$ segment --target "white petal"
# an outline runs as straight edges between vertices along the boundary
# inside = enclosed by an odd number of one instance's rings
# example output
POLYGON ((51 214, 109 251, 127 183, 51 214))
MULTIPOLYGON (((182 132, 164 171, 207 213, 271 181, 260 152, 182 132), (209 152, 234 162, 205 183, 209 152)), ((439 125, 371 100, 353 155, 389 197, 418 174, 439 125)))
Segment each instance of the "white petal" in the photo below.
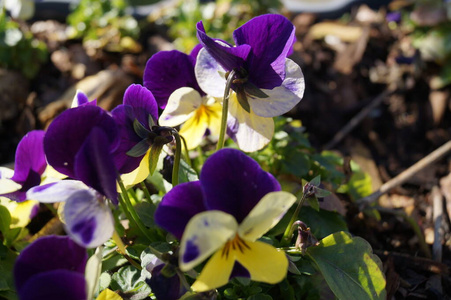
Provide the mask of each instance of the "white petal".
POLYGON ((234 217, 231 215, 221 211, 213 211, 215 210, 202 212, 196 215, 188 222, 181 240, 179 266, 182 271, 187 271, 193 268, 200 263, 225 244, 230 239, 234 237, 237 231, 238 225, 234 217))
POLYGON ((44 203, 49 203, 62 202, 66 201, 75 193, 81 190, 87 190, 90 188, 80 181, 74 180, 62 180, 60 181, 51 183, 39 186, 35 186, 27 191, 27 199, 35 200, 44 203))
POLYGON ((255 114, 246 112, 241 106, 236 98, 236 94, 232 93, 229 100, 229 111, 227 125, 230 134, 241 150, 248 152, 253 152, 261 149, 269 143, 274 133, 274 122, 272 118, 266 118, 258 116, 255 114))
POLYGON ((91 189, 92 190, 81 190, 72 194, 65 204, 64 209, 64 218, 66 222, 66 229, 71 238, 80 245, 87 248, 92 248, 100 246, 112 236, 114 229, 114 220, 110 209, 106 204, 98 199, 95 191, 91 189))
POLYGON ((159 119, 159 124, 163 126, 170 126, 174 127, 181 124, 190 118, 198 107, 202 104, 202 98, 199 92, 189 87, 183 87, 174 91, 170 96, 166 107, 161 115, 159 119))
POLYGON ((226 80, 224 76, 226 72, 207 51, 204 47, 200 51, 197 57, 195 68, 195 75, 198 83, 201 89, 206 93, 211 96, 216 97, 223 97, 226 84, 226 80))
POLYGON ((294 106, 300 102, 303 96, 305 88, 304 76, 301 69, 298 64, 289 59, 286 59, 285 67, 286 75, 282 85, 271 90, 267 89, 262 89, 262 91, 268 95, 268 98, 259 98, 248 95, 248 99, 252 112, 262 117, 273 117, 282 115, 290 111, 294 106))
POLYGON ((239 236, 246 240, 253 241, 259 238, 278 223, 286 212, 296 201, 296 197, 288 192, 280 191, 278 192, 271 192, 264 196, 250 212, 246 218, 242 222, 239 226, 238 230, 239 236))
POLYGON ((7 178, 4 178, 0 179, 0 194, 4 194, 14 192, 19 190, 23 187, 22 186, 14 181, 7 178))

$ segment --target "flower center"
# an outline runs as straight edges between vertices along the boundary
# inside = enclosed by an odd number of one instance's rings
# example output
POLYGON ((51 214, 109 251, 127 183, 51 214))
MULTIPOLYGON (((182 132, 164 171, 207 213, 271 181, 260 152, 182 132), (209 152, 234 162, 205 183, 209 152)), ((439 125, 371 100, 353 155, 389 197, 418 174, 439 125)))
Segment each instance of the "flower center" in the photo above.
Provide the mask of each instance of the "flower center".
POLYGON ((235 251, 237 250, 244 254, 245 249, 250 249, 250 248, 243 239, 240 238, 238 234, 237 233, 233 239, 228 241, 224 246, 222 250, 221 256, 226 259, 227 259, 231 249, 235 251))

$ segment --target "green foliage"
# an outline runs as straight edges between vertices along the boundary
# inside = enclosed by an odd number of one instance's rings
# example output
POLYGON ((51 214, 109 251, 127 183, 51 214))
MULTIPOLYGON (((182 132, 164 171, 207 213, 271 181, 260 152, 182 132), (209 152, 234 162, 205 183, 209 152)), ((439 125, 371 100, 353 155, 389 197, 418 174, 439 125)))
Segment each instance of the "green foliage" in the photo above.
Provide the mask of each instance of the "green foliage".
POLYGON ((48 53, 46 44, 34 38, 31 32, 28 31, 21 28, 18 23, 7 17, 4 9, 0 9, 0 67, 8 69, 20 71, 25 76, 30 79, 34 78, 34 77, 39 70, 42 64, 46 62, 48 57, 48 53))
POLYGON ((129 1, 123 0, 81 0, 76 7, 68 17, 67 20, 72 29, 71 38, 82 38, 85 47, 95 49, 104 49, 108 51, 119 52, 125 51, 138 52, 142 49, 136 41, 140 31, 137 21, 125 12, 129 1))
POLYGON ((170 11, 163 16, 160 16, 169 27, 169 34, 174 40, 174 44, 178 50, 189 53, 195 45, 199 43, 196 37, 196 23, 202 20, 207 32, 217 38, 232 42, 231 38, 233 30, 242 25, 253 17, 267 13, 280 7, 280 0, 221 0, 213 2, 202 3, 198 0, 189 0, 187 1, 181 1, 174 10, 170 11))
POLYGON ((15 260, 17 256, 12 250, 8 249, 1 244, 0 245, 0 274, 3 276, 0 276, 0 298, 6 298, 4 299, 14 300, 19 299, 15 291, 13 279, 13 269, 15 260))
POLYGON ((124 293, 136 300, 145 299, 151 292, 149 287, 144 281, 140 280, 141 274, 139 270, 132 266, 127 266, 120 268, 117 272, 113 274, 111 284, 110 286, 115 290, 119 290, 124 293))
POLYGON ((379 258, 373 254, 370 246, 364 239, 357 237, 351 237, 350 233, 341 232, 337 232, 321 240, 319 246, 308 248, 307 253, 317 266, 335 295, 340 299, 386 299, 385 280, 382 270, 382 265, 379 258))

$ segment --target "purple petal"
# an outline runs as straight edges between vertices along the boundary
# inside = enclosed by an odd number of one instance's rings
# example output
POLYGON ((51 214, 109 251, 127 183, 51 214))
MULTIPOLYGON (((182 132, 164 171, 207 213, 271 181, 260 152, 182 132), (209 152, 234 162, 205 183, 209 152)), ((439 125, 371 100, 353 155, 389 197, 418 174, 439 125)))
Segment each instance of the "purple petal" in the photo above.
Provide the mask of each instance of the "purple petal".
MULTIPOLYGON (((126 154, 126 153, 142 140, 135 132, 133 126, 133 122, 135 118, 133 113, 134 111, 132 107, 128 105, 118 105, 112 112, 113 117, 118 126, 119 130, 120 141, 119 145, 114 152, 114 161, 117 168, 121 174, 128 173, 132 171, 138 167, 143 156, 137 157, 133 157, 126 154)), ((149 129, 147 124, 145 127, 149 129)))
POLYGON ((292 23, 283 16, 274 14, 269 14, 253 18, 242 26, 235 30, 233 36, 237 45, 250 45, 253 50, 246 61, 246 68, 249 74, 249 81, 260 88, 271 89, 282 84, 285 74, 285 60, 288 54, 292 52, 292 47, 295 41, 295 29, 292 23))
POLYGON ((179 299, 187 291, 185 287, 181 284, 179 275, 177 273, 171 277, 167 277, 163 274, 161 274, 161 270, 166 266, 163 264, 154 267, 151 272, 151 278, 146 280, 146 281, 151 288, 157 299, 175 300, 179 299))
POLYGON ((32 277, 24 284, 20 290, 18 289, 19 298, 22 300, 55 299, 74 300, 86 299, 86 282, 83 274, 67 270, 57 270, 53 271, 42 273, 32 277))
POLYGON ((39 175, 39 180, 38 185, 40 181, 40 176, 44 171, 46 167, 46 163, 44 151, 43 143, 45 132, 41 130, 34 130, 25 135, 19 143, 16 151, 15 162, 14 174, 11 179, 18 183, 22 184, 26 181, 29 176, 30 170, 39 175))
POLYGON ((75 157, 75 170, 76 178, 80 180, 87 185, 93 188, 111 200, 114 204, 118 204, 117 196, 116 179, 117 173, 112 156, 109 155, 108 142, 108 137, 104 131, 98 127, 94 127, 75 157))
POLYGON ((189 56, 191 57, 193 61, 193 65, 195 64, 198 54, 203 47, 202 44, 197 44, 192 50, 189 56))
POLYGON ((117 147, 119 141, 117 127, 112 117, 105 111, 99 107, 90 105, 84 105, 79 107, 73 108, 65 111, 50 124, 44 139, 44 149, 49 164, 61 173, 71 177, 76 178, 74 169, 75 165, 75 157, 77 153, 94 127, 100 127, 107 135, 108 144, 103 146, 112 150, 117 147))
POLYGON ((276 179, 269 173, 262 170, 258 163, 239 150, 231 149, 222 149, 211 156, 205 163, 200 175, 200 180, 204 194, 205 200, 205 204, 208 210, 220 210, 228 213, 234 216, 239 224, 247 216, 252 209, 261 199, 267 193, 280 190, 280 186, 276 179))
POLYGON ((174 187, 164 196, 155 213, 155 222, 161 227, 171 233, 180 240, 186 225, 191 218, 198 213, 206 210, 203 199, 200 183, 198 180, 194 182, 183 183, 174 187))
POLYGON ((225 45, 220 44, 212 38, 208 37, 201 21, 197 23, 197 36, 200 42, 207 50, 210 54, 226 71, 230 71, 234 69, 240 69, 244 64, 251 50, 251 46, 242 44, 236 47, 229 47, 225 45))
POLYGON ((22 183, 21 181, 22 187, 20 190, 9 193, 4 194, 0 194, 0 196, 2 196, 10 199, 17 202, 21 202, 27 200, 26 192, 30 189, 40 184, 41 180, 41 175, 38 173, 30 169, 28 175, 22 183))
POLYGON ((74 193, 66 202, 64 208, 64 216, 66 223, 66 229, 71 238, 77 243, 82 246, 88 248, 98 247, 104 243, 112 236, 114 229, 114 220, 111 211, 107 205, 102 201, 101 197, 92 190, 84 190, 74 193))
POLYGON ((144 72, 143 81, 144 86, 150 90, 151 90, 160 108, 164 109, 166 107, 169 96, 177 89, 183 87, 192 87, 204 95, 197 83, 194 73, 195 57, 194 58, 176 50, 171 51, 161 51, 151 57, 148 61, 144 72))
POLYGON ((75 243, 67 236, 47 236, 38 239, 23 250, 16 260, 14 268, 14 278, 17 289, 20 290, 30 278, 40 273, 61 269, 79 273, 83 276, 87 259, 87 254, 86 250, 75 243))
POLYGON ((145 87, 137 84, 131 84, 127 89, 124 94, 123 104, 131 106, 133 110, 134 117, 142 124, 146 127, 148 127, 149 120, 148 122, 149 114, 153 119, 156 124, 158 118, 158 107, 155 99, 151 91, 145 87))
POLYGON ((237 261, 236 260, 229 279, 230 280, 235 277, 242 277, 249 278, 251 277, 249 271, 237 261))

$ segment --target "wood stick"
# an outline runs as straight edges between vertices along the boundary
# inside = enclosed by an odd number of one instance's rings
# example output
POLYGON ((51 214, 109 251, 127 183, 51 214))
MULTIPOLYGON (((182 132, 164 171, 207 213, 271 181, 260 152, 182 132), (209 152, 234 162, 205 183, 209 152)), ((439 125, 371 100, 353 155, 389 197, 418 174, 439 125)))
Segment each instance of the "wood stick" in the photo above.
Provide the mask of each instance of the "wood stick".
POLYGON ((443 145, 410 167, 382 185, 378 190, 366 197, 359 199, 357 202, 361 210, 377 200, 381 196, 386 193, 393 188, 402 184, 418 172, 436 161, 451 151, 451 141, 449 141, 443 145))

